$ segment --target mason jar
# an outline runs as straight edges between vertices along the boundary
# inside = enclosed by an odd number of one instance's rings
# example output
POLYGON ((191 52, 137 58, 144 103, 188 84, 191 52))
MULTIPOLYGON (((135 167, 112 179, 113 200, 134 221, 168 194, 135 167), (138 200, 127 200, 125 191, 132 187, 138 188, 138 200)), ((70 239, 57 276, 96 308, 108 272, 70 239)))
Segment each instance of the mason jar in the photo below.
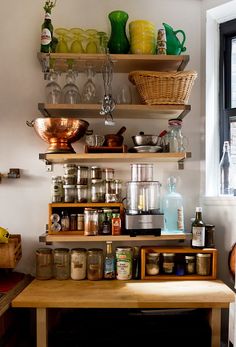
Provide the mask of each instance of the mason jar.
POLYGON ((103 277, 103 250, 99 248, 90 248, 92 249, 88 249, 87 256, 87 276, 88 280, 101 280, 103 277))
POLYGON ((89 236, 99 235, 98 234, 98 213, 96 209, 89 208, 85 208, 84 211, 84 235, 89 236))
POLYGON ((51 199, 52 203, 61 202, 63 201, 64 194, 63 187, 63 182, 61 176, 53 176, 51 180, 51 199))
POLYGON ((101 179, 92 179, 91 182, 91 202, 105 202, 105 190, 104 181, 101 179))
POLYGON ((75 248, 71 250, 71 278, 74 280, 82 280, 86 278, 87 256, 87 250, 84 248, 75 248))
POLYGON ((146 274, 149 275, 155 275, 159 274, 160 268, 160 253, 153 252, 151 253, 147 253, 146 256, 146 274))
POLYGON ((163 262, 162 267, 164 273, 168 274, 172 274, 174 273, 175 261, 175 253, 164 253, 162 254, 163 258, 163 262))
POLYGON ((53 256, 52 249, 50 248, 40 248, 36 250, 36 279, 43 280, 47 280, 52 278, 53 276, 53 256))
POLYGON ((55 279, 60 280, 64 280, 69 278, 70 276, 70 256, 69 249, 67 248, 56 248, 55 250, 54 248, 53 263, 53 270, 55 279))
POLYGON ((89 171, 87 170, 89 170, 87 166, 78 166, 77 169, 77 184, 80 185, 87 185, 88 183, 88 175, 89 171))

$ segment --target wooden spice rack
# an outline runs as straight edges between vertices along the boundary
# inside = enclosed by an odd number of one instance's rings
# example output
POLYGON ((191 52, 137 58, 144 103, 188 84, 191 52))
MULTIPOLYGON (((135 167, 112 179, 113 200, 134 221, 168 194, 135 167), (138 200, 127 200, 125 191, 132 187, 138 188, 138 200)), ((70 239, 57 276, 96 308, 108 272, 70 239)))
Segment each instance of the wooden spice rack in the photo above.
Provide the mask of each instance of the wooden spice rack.
POLYGON ((211 280, 216 279, 217 275, 217 250, 213 248, 194 249, 189 247, 153 247, 147 246, 141 248, 141 279, 144 280, 211 280), (211 271, 210 275, 206 276, 196 274, 187 275, 189 274, 182 275, 170 274, 166 274, 162 273, 160 268, 160 273, 157 275, 146 275, 146 254, 155 252, 161 253, 174 253, 180 255, 193 255, 199 253, 206 253, 211 254, 211 271))

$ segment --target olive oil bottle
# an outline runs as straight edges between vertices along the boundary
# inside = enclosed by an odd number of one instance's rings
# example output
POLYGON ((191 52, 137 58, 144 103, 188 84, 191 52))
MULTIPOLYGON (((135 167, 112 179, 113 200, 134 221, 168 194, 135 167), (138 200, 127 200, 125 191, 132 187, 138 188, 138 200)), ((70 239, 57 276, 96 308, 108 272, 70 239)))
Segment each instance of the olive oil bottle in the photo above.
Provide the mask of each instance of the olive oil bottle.
POLYGON ((205 244, 205 224, 202 219, 202 208, 200 207, 196 207, 195 219, 192 224, 191 230, 192 234, 192 238, 191 243, 192 248, 204 248, 205 244))

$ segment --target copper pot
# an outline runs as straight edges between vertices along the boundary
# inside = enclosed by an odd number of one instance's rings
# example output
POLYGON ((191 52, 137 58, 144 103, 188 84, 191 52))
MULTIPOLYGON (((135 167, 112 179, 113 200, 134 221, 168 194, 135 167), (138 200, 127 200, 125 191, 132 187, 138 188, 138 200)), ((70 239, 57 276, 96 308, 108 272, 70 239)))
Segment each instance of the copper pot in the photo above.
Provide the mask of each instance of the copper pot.
POLYGON ((39 135, 41 139, 50 144, 45 153, 73 153, 75 152, 70 143, 77 141, 84 136, 89 124, 87 121, 81 119, 73 118, 57 118, 43 117, 30 121, 26 121, 27 125, 34 128, 35 132, 39 135))

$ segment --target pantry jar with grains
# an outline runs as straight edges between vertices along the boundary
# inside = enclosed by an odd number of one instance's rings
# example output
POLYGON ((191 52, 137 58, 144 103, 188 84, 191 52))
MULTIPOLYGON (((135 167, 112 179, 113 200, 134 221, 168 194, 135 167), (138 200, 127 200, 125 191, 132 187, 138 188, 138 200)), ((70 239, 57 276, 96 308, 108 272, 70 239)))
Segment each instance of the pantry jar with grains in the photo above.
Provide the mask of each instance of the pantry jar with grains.
POLYGON ((93 236, 98 235, 98 213, 96 209, 89 208, 85 208, 84 211, 84 235, 89 236, 93 236))
POLYGON ((43 280, 47 280, 52 278, 53 276, 53 256, 52 249, 48 248, 40 248, 36 250, 36 279, 43 280))
POLYGON ((87 257, 87 252, 85 248, 75 248, 71 250, 71 278, 74 280, 82 280, 86 278, 87 257))
POLYGON ((103 277, 103 262, 104 264, 103 257, 103 250, 99 248, 90 248, 92 249, 88 249, 87 256, 87 276, 88 280, 101 280, 103 277))
POLYGON ((54 262, 53 269, 55 279, 60 280, 64 280, 69 278, 70 276, 70 256, 69 249, 67 248, 58 248, 54 249, 54 259, 53 264, 54 262))

